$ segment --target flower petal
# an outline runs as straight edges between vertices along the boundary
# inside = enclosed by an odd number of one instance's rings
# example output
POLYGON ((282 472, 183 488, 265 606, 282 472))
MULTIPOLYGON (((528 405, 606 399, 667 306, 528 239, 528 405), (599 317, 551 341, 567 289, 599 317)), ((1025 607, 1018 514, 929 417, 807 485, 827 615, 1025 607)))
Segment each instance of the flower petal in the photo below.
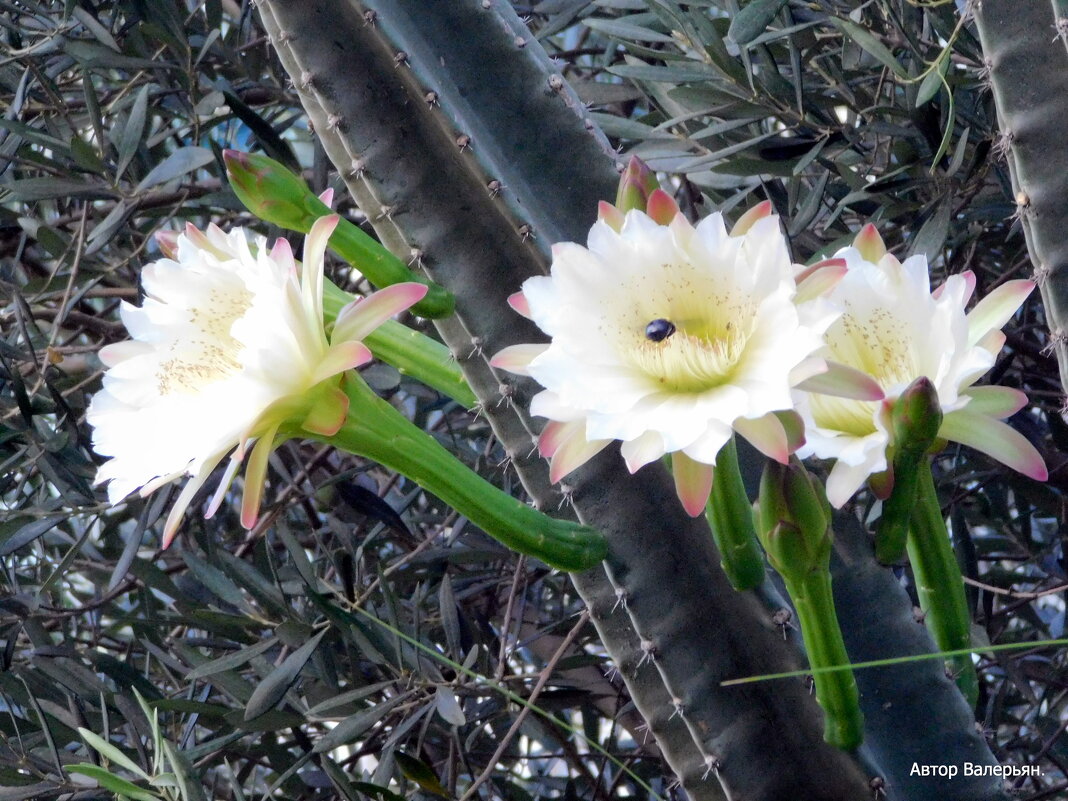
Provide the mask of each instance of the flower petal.
POLYGON ((497 368, 503 369, 515 374, 529 376, 528 365, 538 356, 545 352, 550 346, 546 344, 518 344, 504 348, 491 358, 490 365, 497 368))
POLYGON ((1048 472, 1042 457, 1034 446, 1021 434, 1007 424, 966 408, 946 414, 939 432, 939 436, 971 447, 1025 475, 1039 481, 1045 481, 1048 477, 1048 472))
POLYGON ((657 431, 645 431, 636 438, 622 443, 621 448, 621 453, 628 469, 632 474, 648 463, 657 459, 665 453, 663 437, 657 431))
POLYGON ((804 380, 795 386, 800 390, 855 400, 874 401, 882 400, 885 396, 881 387, 870 375, 858 369, 833 361, 826 361, 827 370, 804 380))
POLYGON ((331 338, 333 342, 348 340, 361 340, 387 320, 397 314, 406 310, 423 298, 429 289, 426 285, 414 282, 405 282, 383 288, 364 298, 359 298, 344 307, 337 316, 331 338))
POLYGON ((510 307, 525 318, 531 319, 531 313, 529 304, 523 292, 519 291, 514 293, 508 297, 507 301, 510 307))
POLYGON ((331 214, 317 219, 313 224, 305 240, 302 267, 301 287, 306 319, 310 320, 317 319, 321 322, 323 305, 322 290, 325 262, 325 254, 329 240, 340 219, 339 215, 331 214))
POLYGON ((974 345, 988 333, 1002 328, 1015 313, 1034 289, 1036 284, 1032 281, 1020 279, 1007 282, 998 287, 977 303, 967 316, 968 328, 968 345, 974 345))
POLYGON ((321 391, 322 395, 312 407, 307 417, 302 421, 301 426, 305 431, 328 437, 337 433, 347 418, 350 402, 348 395, 336 386, 321 391))
POLYGON ((770 200, 766 200, 759 203, 746 211, 738 220, 730 231, 730 237, 740 237, 746 235, 757 221, 769 216, 773 213, 773 207, 770 200))
POLYGON ((782 423, 774 414, 770 413, 756 419, 740 418, 734 421, 733 428, 759 451, 765 455, 783 464, 787 464, 791 453, 789 439, 782 423))
POLYGON ((677 494, 686 512, 692 517, 697 517, 704 513, 712 487, 714 470, 713 466, 692 459, 681 452, 673 452, 672 457, 672 470, 677 494))
POLYGON ((340 342, 331 346, 316 366, 310 383, 314 385, 331 377, 367 363, 373 359, 371 351, 361 342, 349 340, 340 342))
POLYGON ((1025 393, 1014 388, 997 386, 980 386, 970 388, 962 392, 963 396, 971 398, 966 408, 971 412, 982 414, 995 418, 1003 419, 1014 414, 1027 405, 1028 399, 1025 393))
POLYGON ((587 441, 583 433, 579 432, 562 442, 552 457, 550 464, 550 483, 557 483, 567 475, 591 459, 609 444, 611 440, 599 440, 587 441))
POLYGON ((261 437, 254 445, 248 461, 244 479, 244 490, 241 511, 241 523, 247 529, 252 529, 255 525, 258 518, 265 484, 269 458, 274 446, 274 439, 278 427, 274 426, 261 437))

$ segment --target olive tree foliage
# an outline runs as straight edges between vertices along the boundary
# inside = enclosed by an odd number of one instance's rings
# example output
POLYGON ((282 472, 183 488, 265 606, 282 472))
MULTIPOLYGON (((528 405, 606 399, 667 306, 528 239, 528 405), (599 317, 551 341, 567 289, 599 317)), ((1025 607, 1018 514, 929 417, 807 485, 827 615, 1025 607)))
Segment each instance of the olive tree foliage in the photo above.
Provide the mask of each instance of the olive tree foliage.
MULTIPOLYGON (((712 764, 678 786, 568 577, 509 553, 413 484, 367 461, 293 441, 272 456, 267 511, 252 532, 240 528, 236 497, 206 521, 198 498, 174 547, 159 548, 171 487, 111 508, 93 481, 98 463, 83 415, 103 372, 97 350, 124 337, 118 304, 139 301, 139 268, 161 255, 152 233, 214 223, 281 235, 246 212, 226 184, 222 148, 263 152, 302 174, 315 191, 335 188, 340 212, 371 230, 376 213, 356 206, 328 158, 254 7, 229 0, 0 2, 0 783, 0 798, 377 798, 424 796, 507 798, 720 797, 712 764)), ((516 7, 527 28, 517 37, 544 48, 620 158, 637 154, 660 172, 685 212, 696 218, 717 209, 731 217, 767 198, 781 216, 797 261, 810 261, 847 243, 861 224, 874 221, 895 254, 927 253, 934 282, 968 269, 976 272, 979 294, 1032 271, 983 52, 972 21, 949 3, 697 2, 547 0, 516 7)), ((968 589, 976 643, 1024 642, 1063 636, 1068 577, 1062 526, 1063 396, 1040 305, 1034 298, 1007 328, 1008 344, 989 380, 1026 390, 1033 404, 1012 420, 1048 457, 1051 481, 1038 485, 971 451, 946 452, 937 474, 968 589)), ((1041 776, 1013 780, 1020 798, 1051 798, 1068 788, 1064 649, 980 653, 981 694, 974 721, 998 761, 1041 767, 1041 776)), ((378 363, 363 371, 368 382, 479 473, 518 496, 525 492, 484 411, 463 408, 378 363)), ((333 260, 330 277, 352 291, 368 289, 358 272, 333 260)), ((457 358, 479 356, 474 341, 457 358)), ((906 570, 899 584, 915 595, 906 570)))

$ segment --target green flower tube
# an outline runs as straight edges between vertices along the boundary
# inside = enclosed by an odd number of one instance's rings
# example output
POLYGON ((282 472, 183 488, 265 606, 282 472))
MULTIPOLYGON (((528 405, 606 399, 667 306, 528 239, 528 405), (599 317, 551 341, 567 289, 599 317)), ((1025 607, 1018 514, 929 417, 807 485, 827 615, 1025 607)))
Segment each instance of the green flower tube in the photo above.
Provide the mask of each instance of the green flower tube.
MULTIPOLYGON (((365 336, 363 341, 375 357, 394 367, 403 374, 411 376, 454 400, 469 410, 477 405, 478 399, 467 383, 459 367, 448 348, 439 342, 394 320, 388 320, 365 336)), ((338 314, 354 297, 327 280, 323 287, 324 323, 329 331, 338 314)))
POLYGON ((553 567, 571 572, 589 569, 602 561, 607 552, 607 543, 602 535, 590 527, 551 518, 491 485, 472 471, 430 436, 415 426, 356 376, 348 374, 341 387, 349 399, 348 416, 336 433, 329 435, 316 435, 305 430, 290 432, 290 436, 307 436, 373 460, 406 476, 454 508, 505 546, 538 559, 553 567))
MULTIPOLYGON (((967 649, 971 644, 971 620, 959 565, 954 554, 935 488, 929 461, 923 459, 918 470, 917 503, 914 508, 907 546, 921 608, 925 614, 925 622, 940 650, 967 649)), ((973 709, 978 701, 978 677, 969 654, 948 659, 947 666, 955 675, 957 684, 973 709)))
POLYGON ((757 540, 751 504, 745 491, 738 462, 736 441, 732 436, 717 455, 711 492, 706 510, 706 517, 720 555, 721 565, 733 587, 741 592, 761 586, 765 578, 764 558, 757 540))

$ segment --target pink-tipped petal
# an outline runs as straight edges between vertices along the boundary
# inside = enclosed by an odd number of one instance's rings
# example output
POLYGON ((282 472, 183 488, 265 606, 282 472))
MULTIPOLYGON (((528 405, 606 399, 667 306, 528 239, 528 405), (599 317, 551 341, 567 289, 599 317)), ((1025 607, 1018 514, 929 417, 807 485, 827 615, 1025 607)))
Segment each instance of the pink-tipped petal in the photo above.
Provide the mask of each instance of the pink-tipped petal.
POLYGON ((274 437, 277 431, 277 425, 265 433, 255 444, 250 455, 247 468, 245 472, 245 483, 241 511, 241 524, 247 529, 252 529, 257 522, 265 484, 269 458, 274 446, 274 437))
POLYGON ((549 348, 549 344, 519 344, 504 348, 491 358, 490 365, 520 375, 530 375, 528 367, 531 362, 549 348))
POLYGON ((873 223, 865 224, 855 238, 853 244, 865 260, 876 264, 888 253, 884 242, 873 223))
POLYGON ((284 238, 278 238, 270 250, 270 255, 272 259, 285 266, 288 271, 296 276, 296 261, 293 253, 291 244, 284 238))
POLYGON ((598 219, 604 222, 618 232, 622 228, 625 216, 617 207, 606 201, 599 201, 598 206, 598 219))
POLYGON ((677 494, 686 512, 692 517, 697 517, 704 513, 712 487, 714 470, 713 466, 695 461, 681 452, 673 452, 672 457, 672 470, 677 494))
POLYGON ((305 240, 302 266, 301 287, 307 318, 313 320, 317 314, 322 319, 322 290, 325 259, 325 254, 329 240, 340 219, 339 215, 331 214, 318 218, 313 224, 305 240))
POLYGON ((392 316, 406 310, 423 298, 429 289, 426 285, 414 282, 406 282, 392 285, 377 291, 365 298, 358 299, 345 306, 337 316, 332 335, 332 342, 348 340, 361 340, 392 316))
POLYGON ((166 549, 171 545, 179 529, 185 513, 194 496, 203 484, 207 476, 199 475, 189 479, 175 501, 169 513, 164 526, 162 542, 162 548, 166 549))
POLYGON ((827 361, 827 371, 806 379, 797 384, 797 388, 804 391, 863 401, 876 401, 884 399, 884 392, 874 378, 860 370, 835 362, 827 361))
POLYGON ((1001 419, 1008 417, 1028 405, 1028 399, 1025 393, 1014 388, 998 386, 979 386, 966 389, 961 395, 972 398, 966 407, 969 411, 1001 419))
POLYGON ((345 371, 361 366, 371 361, 373 357, 371 352, 362 342, 350 340, 340 342, 331 346, 316 367, 312 379, 313 385, 345 371))
POLYGON ((783 427, 786 437, 788 450, 792 454, 806 443, 804 422, 800 414, 793 410, 783 410, 772 413, 783 427))
POLYGON ((679 206, 671 195, 661 189, 657 189, 650 194, 647 203, 647 215, 656 222, 662 225, 669 225, 679 213, 679 206))
POLYGON ((318 196, 320 201, 329 208, 333 208, 334 194, 334 190, 331 188, 327 188, 318 196))
MULTIPOLYGON (((967 304, 974 293, 976 286, 976 278, 973 271, 969 270, 959 274, 964 281, 965 285, 965 289, 962 299, 962 304, 967 304)), ((943 283, 936 288, 931 292, 931 296, 935 299, 939 299, 945 289, 946 283, 943 283)))
POLYGON ((657 459, 664 454, 665 450, 662 436, 659 432, 650 430, 644 432, 634 439, 623 442, 620 450, 629 472, 634 473, 648 463, 657 459))
POLYGON ((574 435, 581 435, 581 431, 584 427, 584 421, 561 422, 557 421, 549 421, 544 427, 538 439, 538 453, 545 458, 551 458, 565 441, 574 435))
POLYGON ((815 263, 811 265, 795 265, 795 282, 800 283, 812 275, 821 270, 829 268, 839 268, 848 266, 846 260, 842 258, 828 258, 815 263))
POLYGON ((984 415, 972 412, 966 408, 946 414, 939 432, 939 436, 971 447, 1023 474, 1036 480, 1045 481, 1048 477, 1048 472, 1042 456, 1025 437, 1007 424, 984 415))
POLYGON ((598 440, 590 441, 586 440, 584 433, 581 432, 564 440, 554 454, 550 463, 550 481, 554 483, 558 482, 571 472, 584 464, 608 445, 612 440, 598 440))
POLYGON ((968 329, 968 345, 974 345, 989 332, 1001 329, 1015 313, 1034 289, 1036 284, 1032 281, 1023 279, 1006 282, 985 296, 967 315, 968 329))
POLYGON ((521 290, 509 296, 507 300, 509 306, 515 311, 527 319, 531 319, 531 313, 528 301, 521 290))
POLYGON ((795 298, 795 303, 802 303, 819 297, 833 290, 844 277, 848 271, 845 261, 841 259, 834 259, 823 262, 806 269, 797 278, 797 288, 795 298))
POLYGON ((171 230, 158 230, 154 234, 158 246, 165 257, 172 260, 177 258, 178 252, 178 242, 179 232, 171 230))
POLYGON ((228 462, 227 466, 206 510, 204 515, 205 519, 209 519, 213 517, 220 507, 222 502, 234 479, 241 464, 241 460, 232 456, 228 462))
POLYGON ((332 436, 338 432, 347 418, 350 404, 349 398, 339 387, 333 387, 323 393, 302 422, 301 427, 308 432, 324 436, 332 436))
POLYGON ((732 423, 735 431, 747 440, 759 451, 765 455, 783 464, 788 464, 790 456, 790 442, 782 422, 773 414, 769 414, 756 419, 739 418, 732 423))
POLYGON ((98 351, 98 357, 105 366, 110 368, 122 362, 134 357, 151 351, 151 346, 135 340, 127 340, 110 344, 105 346, 98 351))
POLYGON ((770 216, 773 212, 773 208, 772 204, 768 199, 759 203, 745 212, 739 219, 730 232, 730 236, 737 237, 745 235, 758 220, 770 216))

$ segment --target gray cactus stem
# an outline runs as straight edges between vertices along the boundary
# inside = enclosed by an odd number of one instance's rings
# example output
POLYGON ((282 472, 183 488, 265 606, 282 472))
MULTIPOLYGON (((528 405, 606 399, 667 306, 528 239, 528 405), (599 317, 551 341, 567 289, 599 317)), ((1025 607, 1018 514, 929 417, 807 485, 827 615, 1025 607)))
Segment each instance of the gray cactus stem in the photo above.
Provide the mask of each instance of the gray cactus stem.
POLYGON ((1068 221, 1068 148, 1064 141, 1068 126, 1068 7, 1059 0, 984 0, 976 5, 976 22, 997 110, 1002 148, 1006 154, 1018 213, 1041 293, 1064 388, 1068 391, 1068 238, 1064 234, 1068 221))
MULTIPOLYGON (((999 776, 964 776, 963 763, 990 769, 999 764, 975 726, 974 716, 951 678, 946 675, 940 658, 855 671, 866 723, 865 749, 887 779, 887 798, 904 801, 1003 801, 1007 798, 999 776), (912 766, 936 764, 959 767, 956 777, 921 775, 912 766)), ((849 625, 843 626, 843 633, 851 658, 857 662, 937 652, 937 648, 924 627, 913 618, 911 601, 891 569, 876 563, 872 542, 853 514, 837 513, 834 524, 836 534, 832 563, 834 595, 837 609, 849 612, 849 625)))
MULTIPOLYGON (((529 383, 498 377, 483 362, 479 348, 491 353, 507 345, 540 338, 533 326, 508 313, 504 300, 528 276, 544 270, 544 263, 519 233, 505 206, 482 185, 483 171, 469 167, 477 153, 446 135, 408 65, 396 63, 396 45, 383 39, 384 19, 369 25, 357 6, 345 2, 260 0, 262 14, 330 155, 388 243, 402 251, 418 247, 424 267, 456 296, 459 325, 448 321, 439 330, 457 355, 520 475, 529 474, 532 424, 521 416, 532 392, 529 383)), ((735 594, 719 569, 706 524, 687 518, 675 501, 670 478, 657 466, 629 476, 617 454, 607 453, 574 475, 574 500, 579 516, 608 534, 615 550, 610 567, 641 642, 646 665, 654 663, 692 736, 689 749, 698 750, 700 769, 678 768, 682 776, 717 773, 731 797, 770 801, 781 798, 854 800, 867 796, 867 779, 852 759, 821 742, 819 712, 800 681, 743 688, 720 688, 720 679, 793 668, 797 663, 755 598, 735 594)), ((556 198, 559 217, 583 233, 592 221, 595 207, 573 206, 562 189, 556 198)), ((599 181, 613 169, 609 159, 578 161, 565 152, 579 180, 599 181)), ((616 663, 626 666, 628 644, 612 640, 609 628, 601 627, 616 663)), ((427 4, 423 25, 436 25, 433 12, 443 4, 427 4)), ((571 115, 577 136, 588 136, 580 118, 571 115)), ((676 755, 692 763, 693 751, 682 747, 676 755)), ((532 486, 534 497, 546 504, 546 493, 532 486)), ((464 47, 479 48, 478 39, 464 38, 464 47)), ((646 682, 649 670, 630 674, 646 682)), ((542 169, 537 158, 524 169, 542 169)), ((529 92, 545 92, 541 80, 529 92)), ((481 9, 478 0, 457 0, 481 9)), ((675 745, 661 742, 666 755, 675 745)), ((643 685, 630 685, 637 696, 643 685)))

